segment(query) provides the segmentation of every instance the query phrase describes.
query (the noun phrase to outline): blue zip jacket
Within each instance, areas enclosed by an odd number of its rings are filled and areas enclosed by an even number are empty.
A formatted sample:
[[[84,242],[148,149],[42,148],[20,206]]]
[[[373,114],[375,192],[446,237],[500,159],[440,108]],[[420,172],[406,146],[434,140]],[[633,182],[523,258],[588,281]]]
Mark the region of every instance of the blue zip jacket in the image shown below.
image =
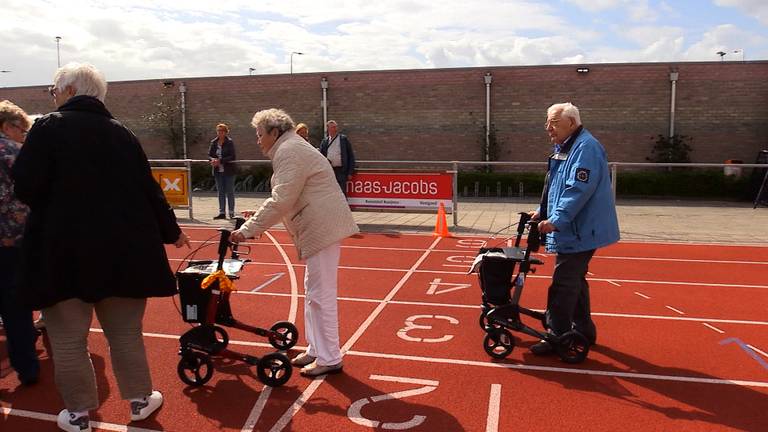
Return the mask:
[[[605,149],[586,129],[582,128],[572,140],[566,160],[550,159],[547,207],[546,217],[558,230],[547,235],[547,251],[559,253],[573,253],[586,251],[606,246],[618,241],[620,237],[618,221],[611,185],[610,174]]]

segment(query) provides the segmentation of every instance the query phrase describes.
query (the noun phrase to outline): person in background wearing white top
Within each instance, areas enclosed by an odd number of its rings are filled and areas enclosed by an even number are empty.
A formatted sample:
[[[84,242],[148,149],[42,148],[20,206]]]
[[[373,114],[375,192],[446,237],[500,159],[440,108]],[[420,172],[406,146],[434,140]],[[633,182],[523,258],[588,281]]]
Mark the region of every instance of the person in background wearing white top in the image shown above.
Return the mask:
[[[273,168],[271,195],[240,229],[233,232],[230,239],[234,242],[241,242],[250,237],[258,237],[269,228],[281,221],[291,235],[301,260],[306,260],[304,283],[305,293],[305,336],[308,342],[308,349],[291,360],[293,365],[302,366],[301,373],[310,377],[342,371],[342,354],[340,350],[337,295],[338,267],[342,240],[359,232],[343,194],[333,182],[334,173],[327,161],[318,151],[295,132],[293,120],[284,111],[274,108],[255,113],[252,121],[262,152],[271,159]]]
[[[332,120],[327,122],[328,136],[323,139],[320,146],[320,150],[323,156],[327,158],[333,168],[334,174],[341,190],[346,197],[346,184],[354,172],[355,168],[355,158],[351,143],[345,134],[338,134],[338,125],[336,121]]]

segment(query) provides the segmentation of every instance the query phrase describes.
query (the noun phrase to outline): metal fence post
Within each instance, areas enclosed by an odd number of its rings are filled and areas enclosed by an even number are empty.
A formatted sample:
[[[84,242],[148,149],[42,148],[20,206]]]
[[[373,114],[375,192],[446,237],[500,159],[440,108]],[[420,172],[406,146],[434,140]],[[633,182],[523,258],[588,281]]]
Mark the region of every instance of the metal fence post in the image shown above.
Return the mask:
[[[453,161],[452,165],[453,169],[453,227],[457,226],[458,215],[458,162]]]

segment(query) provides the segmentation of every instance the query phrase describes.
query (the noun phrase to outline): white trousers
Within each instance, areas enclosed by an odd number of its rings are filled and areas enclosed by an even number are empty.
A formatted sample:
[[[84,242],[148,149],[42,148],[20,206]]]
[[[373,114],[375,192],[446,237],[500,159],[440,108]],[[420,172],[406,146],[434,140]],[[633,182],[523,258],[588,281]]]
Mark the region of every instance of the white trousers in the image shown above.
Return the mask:
[[[308,343],[307,354],[317,359],[317,364],[321,366],[337,365],[342,359],[339,343],[339,335],[337,293],[338,267],[340,255],[340,241],[323,249],[306,260],[306,266],[304,282],[305,292],[305,336]]]

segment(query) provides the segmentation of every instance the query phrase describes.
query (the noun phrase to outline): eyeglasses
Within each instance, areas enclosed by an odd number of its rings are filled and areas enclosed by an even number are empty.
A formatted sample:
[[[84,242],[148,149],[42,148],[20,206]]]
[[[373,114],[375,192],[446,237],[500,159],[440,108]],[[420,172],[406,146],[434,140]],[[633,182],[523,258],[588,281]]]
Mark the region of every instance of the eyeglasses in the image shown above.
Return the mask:
[[[562,119],[550,119],[552,120],[547,120],[545,124],[545,129],[548,129],[557,125],[557,123]]]

